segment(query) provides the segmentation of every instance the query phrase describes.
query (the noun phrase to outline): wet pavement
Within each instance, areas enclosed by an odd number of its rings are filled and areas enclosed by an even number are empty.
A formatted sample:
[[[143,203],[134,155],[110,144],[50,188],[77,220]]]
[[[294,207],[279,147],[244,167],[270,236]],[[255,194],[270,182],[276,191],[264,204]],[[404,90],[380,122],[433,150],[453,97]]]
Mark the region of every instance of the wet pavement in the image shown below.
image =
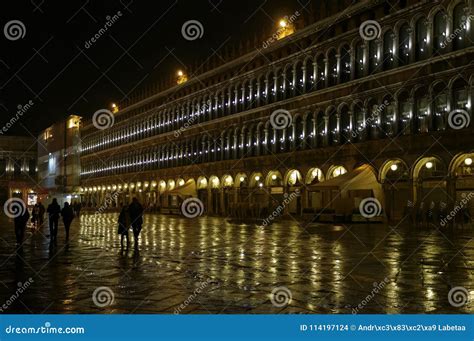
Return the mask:
[[[379,224],[365,225],[314,225],[303,227],[292,221],[279,222],[264,228],[247,225],[232,224],[221,218],[205,217],[193,219],[155,214],[146,215],[139,248],[121,249],[116,224],[118,213],[104,213],[99,215],[84,215],[72,223],[70,243],[65,243],[63,226],[60,227],[57,246],[50,249],[47,228],[33,233],[30,228],[22,251],[15,251],[12,222],[1,217],[0,244],[0,312],[9,313],[306,313],[472,313],[474,309],[474,229],[468,229],[452,232],[403,226],[391,227]],[[454,286],[464,288],[471,299],[467,302],[458,296],[451,305],[447,295]]]

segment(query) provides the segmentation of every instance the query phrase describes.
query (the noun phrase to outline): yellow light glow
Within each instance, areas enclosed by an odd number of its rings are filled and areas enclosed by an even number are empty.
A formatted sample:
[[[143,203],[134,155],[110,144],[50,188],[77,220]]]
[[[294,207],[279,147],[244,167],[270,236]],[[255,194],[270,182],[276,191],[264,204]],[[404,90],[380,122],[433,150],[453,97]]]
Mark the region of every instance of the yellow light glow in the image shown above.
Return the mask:
[[[426,168],[431,169],[433,167],[433,163],[432,162],[428,162],[425,164]]]
[[[279,23],[280,27],[285,28],[288,24],[286,20],[282,19]]]
[[[277,177],[274,173],[271,178],[273,179],[271,180],[276,180]]]
[[[112,112],[115,113],[119,111],[119,108],[117,104],[113,103],[111,104],[112,110]]]
[[[472,163],[472,159],[470,158],[466,158],[464,161],[464,163],[468,166],[470,166]]]
[[[256,175],[258,176],[255,176],[255,180],[258,181],[260,180],[260,176]]]
[[[242,182],[246,179],[242,176],[240,178],[241,183]]]
[[[390,167],[392,171],[396,171],[398,168],[397,164],[392,164]]]
[[[178,85],[183,83],[187,81],[188,79],[186,75],[182,70],[178,70],[177,75],[177,83]]]

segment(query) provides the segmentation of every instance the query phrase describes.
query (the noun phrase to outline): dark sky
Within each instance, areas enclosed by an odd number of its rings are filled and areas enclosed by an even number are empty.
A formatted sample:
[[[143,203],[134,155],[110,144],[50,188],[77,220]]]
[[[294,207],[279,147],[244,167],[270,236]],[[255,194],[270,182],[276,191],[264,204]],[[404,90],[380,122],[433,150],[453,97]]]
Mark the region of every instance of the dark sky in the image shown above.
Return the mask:
[[[54,122],[72,114],[90,117],[96,110],[107,107],[113,101],[119,102],[136,87],[140,88],[161,78],[169,78],[179,68],[208,57],[226,41],[230,44],[241,39],[253,38],[255,32],[271,31],[282,16],[292,14],[308,1],[260,0],[155,0],[75,1],[17,0],[2,2],[0,10],[0,130],[16,113],[18,105],[23,105],[32,100],[34,104],[4,135],[34,135]],[[192,41],[185,40],[181,32],[181,27],[187,20],[198,20],[205,29],[202,38]],[[6,38],[3,27],[11,20],[19,20],[25,25],[25,37],[13,41]],[[121,10],[122,16],[91,46],[85,49],[85,42],[95,35],[106,23],[106,17],[114,15]]]

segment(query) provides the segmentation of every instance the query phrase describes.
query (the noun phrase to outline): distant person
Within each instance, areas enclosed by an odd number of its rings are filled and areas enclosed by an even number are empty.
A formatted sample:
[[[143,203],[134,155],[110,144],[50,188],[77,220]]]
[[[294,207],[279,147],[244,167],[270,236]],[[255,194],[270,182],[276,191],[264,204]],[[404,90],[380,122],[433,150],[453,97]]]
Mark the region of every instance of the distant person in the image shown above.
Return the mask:
[[[130,220],[129,208],[128,205],[122,205],[121,211],[119,215],[118,222],[118,232],[121,236],[121,247],[123,248],[123,244],[125,237],[126,239],[127,247],[128,249],[129,243],[129,233],[128,233],[130,226],[131,221]]]
[[[66,240],[69,240],[69,232],[71,224],[74,218],[74,213],[72,207],[70,206],[68,202],[67,201],[64,205],[63,210],[62,208],[61,213],[66,232]]]
[[[50,240],[50,241],[56,243],[56,239],[58,230],[58,222],[61,211],[61,209],[58,203],[56,198],[54,198],[52,202],[48,207],[47,210],[49,217]]]
[[[129,206],[129,210],[130,218],[134,236],[135,246],[136,248],[138,245],[138,240],[140,232],[142,228],[143,222],[143,207],[139,202],[137,198],[133,198],[132,202]]]
[[[23,242],[27,223],[30,217],[30,215],[28,211],[25,206],[25,210],[18,216],[14,218],[14,224],[16,239],[16,244],[20,246]]]
[[[38,202],[39,213],[38,214],[38,219],[39,227],[42,227],[44,222],[45,207],[44,206],[41,202]]]
[[[31,220],[34,228],[36,229],[38,227],[39,221],[39,205],[37,204],[35,204],[32,211],[32,218]]]

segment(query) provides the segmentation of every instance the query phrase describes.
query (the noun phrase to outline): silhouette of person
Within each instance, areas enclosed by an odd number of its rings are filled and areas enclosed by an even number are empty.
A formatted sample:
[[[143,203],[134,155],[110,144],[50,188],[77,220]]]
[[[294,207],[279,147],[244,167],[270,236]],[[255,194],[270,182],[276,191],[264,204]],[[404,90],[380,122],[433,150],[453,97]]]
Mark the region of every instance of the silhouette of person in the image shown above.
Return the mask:
[[[49,223],[50,235],[50,239],[52,243],[56,243],[57,232],[58,228],[58,222],[61,211],[61,209],[58,203],[56,198],[54,198],[51,204],[48,206],[47,211],[49,215]]]
[[[140,232],[142,228],[143,222],[143,207],[139,202],[137,198],[133,198],[132,202],[129,206],[129,211],[131,223],[134,235],[135,247],[138,247],[138,240]]]
[[[121,236],[121,247],[123,248],[124,237],[125,239],[126,237],[127,249],[129,245],[129,235],[128,231],[130,227],[130,222],[131,224],[130,217],[129,209],[128,205],[123,205],[118,219],[118,232]]]
[[[44,222],[45,207],[44,206],[41,202],[38,202],[38,206],[39,210],[38,217],[39,227],[43,227],[42,226]]]
[[[14,224],[16,240],[17,245],[21,245],[24,239],[26,228],[27,223],[30,217],[30,215],[28,211],[25,207],[24,212],[23,212],[14,218]]]
[[[74,218],[74,213],[71,206],[70,206],[68,202],[67,201],[64,205],[63,209],[61,210],[61,214],[63,218],[63,222],[65,227],[66,233],[66,240],[70,239],[69,238],[69,232],[71,224]]]

